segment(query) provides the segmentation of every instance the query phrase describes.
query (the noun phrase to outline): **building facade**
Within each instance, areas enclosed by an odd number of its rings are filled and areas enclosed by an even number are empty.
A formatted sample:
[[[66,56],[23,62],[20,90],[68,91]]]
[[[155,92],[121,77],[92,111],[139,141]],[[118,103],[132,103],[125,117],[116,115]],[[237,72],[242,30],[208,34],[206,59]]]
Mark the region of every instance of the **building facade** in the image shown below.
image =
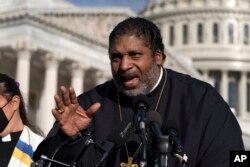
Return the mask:
[[[209,0],[163,0],[156,3],[149,3],[149,5],[142,14],[144,16],[156,22],[160,27],[165,40],[167,47],[176,49],[191,62],[193,67],[203,75],[204,79],[213,85],[221,94],[228,103],[237,116],[244,118],[250,115],[250,99],[249,95],[250,87],[250,30],[250,1],[244,0]]]
[[[108,54],[108,36],[113,27],[120,21],[130,16],[137,16],[128,8],[95,8],[77,7],[64,0],[45,0],[41,1],[31,0],[0,0],[0,72],[9,74],[18,81],[28,106],[30,119],[42,129],[45,134],[49,131],[54,121],[51,111],[54,106],[53,96],[58,93],[59,85],[73,86],[78,94],[89,89],[95,85],[103,82],[111,77]],[[250,130],[248,126],[250,115],[250,11],[250,0],[149,0],[145,9],[138,14],[153,21],[160,27],[166,47],[167,59],[164,66],[206,81],[215,87],[229,104],[241,124],[245,136],[250,136]]]
[[[202,79],[208,82],[216,88],[227,102],[237,117],[242,127],[243,132],[246,136],[250,136],[249,126],[250,110],[250,0],[158,0],[156,1],[150,0],[147,7],[142,11],[140,15],[154,21],[161,29],[167,49],[174,50],[183,57],[188,60],[186,61],[202,75]]]
[[[129,9],[120,8],[110,9],[99,9],[79,8],[63,0],[45,0],[41,1],[33,0],[6,0],[0,1],[0,72],[5,73],[15,78],[20,84],[20,88],[23,94],[28,107],[30,118],[34,124],[38,125],[42,130],[46,134],[54,123],[54,119],[51,113],[51,109],[55,107],[53,96],[58,93],[58,89],[60,85],[73,86],[78,94],[111,77],[111,72],[109,68],[109,60],[107,52],[108,35],[114,25],[125,18],[135,14]]]

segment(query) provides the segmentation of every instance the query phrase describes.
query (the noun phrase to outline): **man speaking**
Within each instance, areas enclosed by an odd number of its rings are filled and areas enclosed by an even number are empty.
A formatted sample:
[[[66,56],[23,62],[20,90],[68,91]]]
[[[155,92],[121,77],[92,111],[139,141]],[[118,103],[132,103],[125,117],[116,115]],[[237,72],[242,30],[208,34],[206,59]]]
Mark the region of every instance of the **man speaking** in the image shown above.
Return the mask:
[[[121,22],[114,28],[109,37],[109,53],[111,69],[114,78],[77,97],[73,88],[60,87],[61,92],[61,96],[55,95],[56,108],[52,110],[56,122],[50,133],[37,150],[34,159],[39,160],[42,154],[51,157],[62,143],[76,135],[80,136],[79,139],[86,137],[85,131],[91,129],[92,133],[93,144],[89,144],[77,157],[76,166],[87,167],[94,167],[99,159],[101,150],[95,145],[100,141],[108,141],[108,137],[118,125],[131,122],[133,126],[132,131],[125,141],[121,146],[112,148],[106,159],[101,165],[105,167],[132,166],[142,166],[141,163],[146,159],[145,166],[154,167],[154,152],[155,148],[152,145],[152,139],[154,135],[148,125],[147,118],[142,119],[145,126],[145,136],[140,130],[138,114],[132,107],[133,98],[138,95],[145,95],[148,99],[147,112],[157,112],[163,120],[161,125],[162,135],[168,136],[168,130],[169,122],[175,122],[175,129],[178,130],[178,141],[180,141],[183,151],[188,157],[190,167],[229,167],[229,154],[230,150],[244,150],[242,138],[241,130],[235,117],[230,110],[228,105],[213,87],[206,83],[193,78],[188,75],[181,74],[169,69],[164,69],[163,64],[166,57],[164,53],[164,47],[159,29],[155,24],[145,19],[137,17],[132,17]],[[78,138],[76,141],[60,149],[60,156],[54,155],[54,158],[63,161],[68,157],[72,156],[79,147],[73,147],[77,144]],[[176,158],[172,152],[173,147],[170,142],[168,150],[166,161],[167,166],[172,167],[180,166],[180,159]]]

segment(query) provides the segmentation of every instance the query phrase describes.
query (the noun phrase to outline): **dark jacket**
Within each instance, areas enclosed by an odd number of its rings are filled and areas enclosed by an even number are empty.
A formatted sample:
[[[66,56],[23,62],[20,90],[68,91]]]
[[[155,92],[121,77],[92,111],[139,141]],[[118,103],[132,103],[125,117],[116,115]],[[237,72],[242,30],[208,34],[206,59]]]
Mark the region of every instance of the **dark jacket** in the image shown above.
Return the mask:
[[[178,132],[178,138],[183,147],[183,151],[188,157],[189,167],[229,167],[229,154],[230,150],[244,150],[241,130],[235,117],[227,104],[213,87],[206,83],[193,78],[187,75],[181,74],[171,70],[166,70],[160,83],[154,91],[148,95],[149,101],[149,111],[154,110],[163,85],[165,77],[167,77],[167,81],[162,94],[159,105],[156,111],[160,113],[163,121],[161,128],[164,135],[167,136],[167,129],[173,126]],[[93,132],[93,139],[96,141],[107,141],[108,136],[112,133],[114,128],[121,124],[120,116],[117,98],[117,92],[113,79],[79,96],[78,99],[81,106],[86,109],[92,104],[96,102],[101,102],[101,109],[95,115],[91,125]],[[86,167],[92,167],[102,154],[100,150],[95,144],[91,144],[87,147],[83,148],[81,141],[62,147],[58,153],[57,158],[65,162],[69,162],[77,156],[76,154],[82,153],[80,157],[77,161],[79,166]],[[43,143],[41,143],[34,156],[35,160],[39,159],[41,154],[51,156],[55,151],[59,144],[64,142],[68,139],[58,129],[57,124],[55,124],[47,138]],[[102,165],[108,167],[115,166],[119,166],[120,162],[127,162],[127,153],[123,143],[121,147],[112,149],[107,159]],[[121,113],[124,121],[131,122],[136,125],[135,115],[130,104],[132,99],[119,94],[121,105]],[[132,135],[130,135],[127,144],[129,156],[133,156],[140,144],[140,139],[135,129]],[[148,141],[151,146],[148,147],[148,166],[153,166],[152,161],[155,157],[155,148],[152,146],[154,139],[150,131]],[[176,166],[180,166],[179,160],[171,154],[175,148],[169,143],[168,154],[168,163],[170,167]],[[138,155],[134,156],[135,162],[140,161],[141,149],[139,149]],[[82,150],[77,153],[77,149]]]

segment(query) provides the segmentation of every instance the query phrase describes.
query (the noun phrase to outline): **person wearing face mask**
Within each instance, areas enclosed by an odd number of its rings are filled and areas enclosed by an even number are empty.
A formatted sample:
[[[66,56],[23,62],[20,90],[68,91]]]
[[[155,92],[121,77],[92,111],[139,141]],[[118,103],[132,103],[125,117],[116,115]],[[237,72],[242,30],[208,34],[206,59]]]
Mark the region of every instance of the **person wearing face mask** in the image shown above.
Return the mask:
[[[32,157],[34,152],[38,145],[43,139],[43,137],[33,132],[31,129],[35,129],[29,122],[26,115],[26,112],[24,103],[23,98],[20,92],[19,85],[15,80],[5,74],[0,73],[0,158],[0,166],[19,167],[26,167],[30,166],[31,162],[33,162]]]

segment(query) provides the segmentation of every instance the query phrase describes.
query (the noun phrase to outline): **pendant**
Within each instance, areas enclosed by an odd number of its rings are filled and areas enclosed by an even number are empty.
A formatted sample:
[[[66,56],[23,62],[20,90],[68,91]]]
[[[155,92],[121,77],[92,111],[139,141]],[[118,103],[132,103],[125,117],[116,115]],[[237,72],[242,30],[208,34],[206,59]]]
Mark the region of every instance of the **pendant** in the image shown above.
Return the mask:
[[[132,164],[133,160],[133,158],[132,157],[128,157],[128,163],[126,163],[122,162],[120,165],[120,167],[140,167],[136,164]]]

